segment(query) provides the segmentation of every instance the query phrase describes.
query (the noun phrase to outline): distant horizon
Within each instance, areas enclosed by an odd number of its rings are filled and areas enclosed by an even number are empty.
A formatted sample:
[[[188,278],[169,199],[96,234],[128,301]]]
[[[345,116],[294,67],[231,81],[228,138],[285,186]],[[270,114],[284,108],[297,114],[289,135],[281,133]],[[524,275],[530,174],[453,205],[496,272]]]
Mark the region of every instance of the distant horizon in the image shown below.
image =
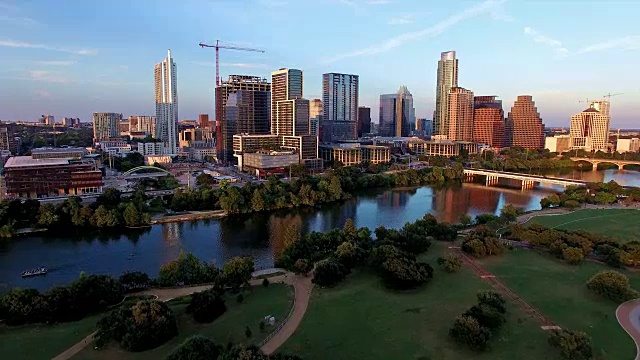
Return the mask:
[[[249,0],[238,2],[189,1],[176,12],[174,2],[157,0],[152,13],[137,4],[120,1],[98,3],[75,0],[59,3],[0,0],[3,15],[0,19],[0,46],[4,55],[0,60],[0,78],[5,86],[0,89],[0,118],[15,121],[32,121],[41,114],[67,114],[87,120],[96,108],[126,114],[154,114],[154,65],[163,60],[169,47],[178,68],[179,115],[193,119],[200,113],[214,114],[213,96],[215,77],[215,50],[199,48],[198,42],[215,43],[215,37],[230,46],[261,49],[266,53],[220,49],[220,76],[224,79],[230,74],[244,74],[269,79],[271,71],[286,67],[304,71],[305,99],[321,98],[321,74],[332,72],[355,74],[360,78],[359,105],[370,106],[372,119],[377,123],[380,94],[395,93],[402,84],[413,94],[417,118],[432,118],[435,102],[437,63],[441,52],[454,50],[459,61],[459,85],[479,95],[492,94],[501,99],[506,114],[518,95],[531,95],[546,126],[568,126],[571,116],[583,110],[585,99],[602,99],[606,93],[621,94],[611,98],[611,124],[615,127],[635,127],[639,122],[640,72],[631,71],[640,60],[640,36],[634,15],[640,12],[640,2],[609,1],[605,8],[594,2],[582,3],[579,22],[574,1],[556,1],[553,13],[535,3],[500,0],[475,1],[470,3],[447,2],[415,2],[407,13],[406,0],[386,0],[381,2],[366,0],[321,0],[310,2],[277,0]],[[125,27],[114,27],[106,31],[95,24],[106,23],[114,18],[126,23],[147,19],[146,25],[133,32]],[[325,26],[328,18],[332,19],[334,27]],[[260,29],[250,25],[260,21]]]

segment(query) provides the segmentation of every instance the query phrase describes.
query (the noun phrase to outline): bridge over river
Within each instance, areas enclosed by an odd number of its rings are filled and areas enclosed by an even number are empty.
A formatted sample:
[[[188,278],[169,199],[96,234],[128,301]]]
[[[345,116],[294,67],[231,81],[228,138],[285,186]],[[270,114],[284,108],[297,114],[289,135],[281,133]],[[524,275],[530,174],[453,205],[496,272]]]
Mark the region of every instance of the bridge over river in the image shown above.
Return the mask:
[[[606,163],[613,164],[617,166],[619,170],[622,170],[625,166],[630,165],[640,165],[640,161],[625,160],[615,159],[599,159],[595,158],[575,157],[571,157],[570,159],[575,162],[587,162],[592,164],[593,166],[592,170],[596,171],[598,164],[602,163]]]
[[[565,187],[570,186],[584,186],[588,184],[588,181],[562,178],[528,174],[507,172],[483,169],[465,168],[464,170],[465,180],[471,181],[472,180],[479,176],[483,176],[485,179],[485,185],[489,186],[494,185],[499,185],[500,179],[507,179],[520,181],[522,189],[527,189],[535,187],[536,184],[541,183],[552,185],[560,185]]]

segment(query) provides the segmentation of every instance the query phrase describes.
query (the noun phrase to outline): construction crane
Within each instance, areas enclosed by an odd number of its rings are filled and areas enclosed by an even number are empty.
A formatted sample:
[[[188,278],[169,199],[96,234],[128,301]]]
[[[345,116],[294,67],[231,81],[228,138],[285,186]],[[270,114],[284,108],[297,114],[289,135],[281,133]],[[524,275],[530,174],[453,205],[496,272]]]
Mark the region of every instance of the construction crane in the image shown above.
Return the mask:
[[[211,45],[203,43],[199,43],[198,45],[203,48],[215,48],[216,58],[216,86],[219,86],[221,83],[219,72],[219,49],[225,49],[243,51],[248,51],[264,53],[265,51],[263,50],[251,48],[232,46],[224,45],[220,45],[220,41],[216,40],[216,45]]]
[[[613,94],[609,93],[607,94],[602,97],[607,98],[608,98],[609,103],[611,99],[611,97],[616,96],[623,95],[623,93],[617,93]]]

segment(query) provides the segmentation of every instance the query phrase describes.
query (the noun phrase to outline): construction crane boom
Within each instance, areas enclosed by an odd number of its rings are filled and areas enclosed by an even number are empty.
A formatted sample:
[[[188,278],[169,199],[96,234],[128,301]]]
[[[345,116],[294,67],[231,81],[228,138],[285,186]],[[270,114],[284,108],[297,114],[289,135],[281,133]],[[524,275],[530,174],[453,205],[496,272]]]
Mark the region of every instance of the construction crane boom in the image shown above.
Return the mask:
[[[609,100],[610,102],[611,97],[616,96],[623,95],[623,93],[617,93],[613,94],[609,93],[607,94],[602,97],[610,99]]]
[[[200,42],[198,45],[203,48],[214,48],[216,53],[216,86],[219,86],[221,83],[219,72],[219,49],[225,49],[243,51],[250,51],[263,53],[266,51],[252,48],[232,46],[222,45],[219,44],[220,40],[216,40],[216,45],[211,45]]]

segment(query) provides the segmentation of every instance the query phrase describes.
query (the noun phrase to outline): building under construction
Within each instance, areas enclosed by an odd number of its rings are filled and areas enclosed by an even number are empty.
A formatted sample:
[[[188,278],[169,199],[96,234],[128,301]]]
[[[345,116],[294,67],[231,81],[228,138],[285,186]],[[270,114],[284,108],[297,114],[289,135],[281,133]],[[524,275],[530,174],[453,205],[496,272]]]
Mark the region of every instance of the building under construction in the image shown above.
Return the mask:
[[[271,84],[264,78],[255,76],[239,75],[230,75],[226,81],[222,81],[220,85],[216,87],[216,133],[217,141],[216,148],[219,162],[227,163],[233,159],[233,135],[239,133],[270,134],[270,120],[269,111]],[[232,103],[228,104],[230,94],[240,93],[232,97]]]

